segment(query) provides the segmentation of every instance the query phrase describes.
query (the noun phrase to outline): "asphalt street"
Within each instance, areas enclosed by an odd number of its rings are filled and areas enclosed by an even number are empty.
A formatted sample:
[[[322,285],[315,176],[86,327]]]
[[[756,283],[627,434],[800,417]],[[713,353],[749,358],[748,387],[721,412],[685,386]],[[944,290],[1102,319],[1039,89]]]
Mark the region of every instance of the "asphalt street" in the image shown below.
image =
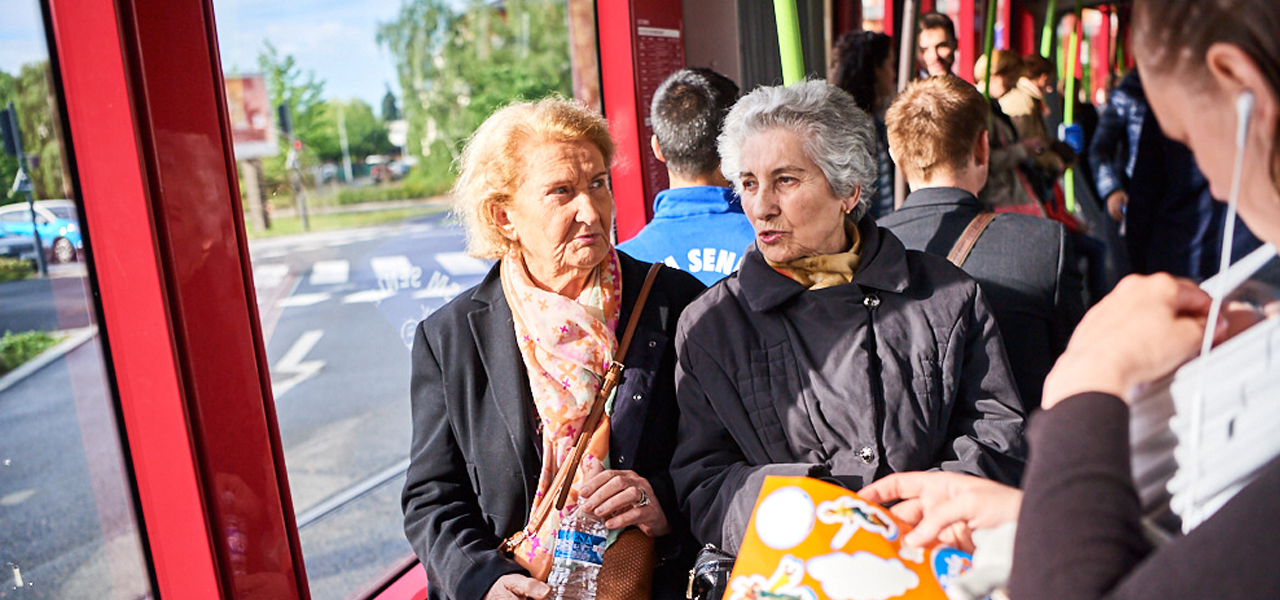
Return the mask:
[[[480,282],[490,265],[464,255],[462,230],[439,215],[395,226],[263,240],[251,244],[251,255],[293,501],[302,522],[300,533],[313,599],[342,598],[382,572],[391,563],[411,552],[402,532],[398,497],[410,442],[409,347],[416,324],[461,291]],[[329,512],[316,512],[353,493],[359,496]]]
[[[365,585],[411,551],[401,529],[399,494],[410,441],[409,347],[416,324],[457,294],[481,281],[490,265],[463,255],[462,231],[442,214],[394,225],[257,240],[249,246],[294,506],[300,518],[304,558],[313,598],[339,600]],[[99,340],[96,336],[0,393],[0,567],[0,598],[136,597],[145,585],[142,556],[129,506],[131,502],[110,405]],[[0,284],[0,328],[15,330],[79,328],[92,323],[86,279],[81,267],[54,278]]]

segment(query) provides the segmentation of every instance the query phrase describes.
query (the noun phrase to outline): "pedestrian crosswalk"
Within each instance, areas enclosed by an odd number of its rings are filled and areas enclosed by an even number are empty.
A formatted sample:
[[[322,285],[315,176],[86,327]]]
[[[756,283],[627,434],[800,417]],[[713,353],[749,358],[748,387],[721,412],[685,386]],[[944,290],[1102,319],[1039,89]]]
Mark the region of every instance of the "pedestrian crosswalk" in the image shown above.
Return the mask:
[[[409,293],[413,299],[437,298],[449,300],[467,287],[455,279],[460,278],[473,282],[490,269],[492,263],[471,257],[462,252],[442,252],[434,254],[421,266],[405,255],[374,256],[353,265],[352,261],[339,259],[316,261],[305,267],[276,261],[276,256],[255,256],[260,262],[253,266],[254,285],[261,299],[280,298],[273,303],[276,308],[287,308],[313,306],[336,299],[343,304],[379,303],[400,293]],[[286,286],[299,287],[302,281],[309,285],[300,289],[280,289]],[[352,291],[354,287],[364,288]]]

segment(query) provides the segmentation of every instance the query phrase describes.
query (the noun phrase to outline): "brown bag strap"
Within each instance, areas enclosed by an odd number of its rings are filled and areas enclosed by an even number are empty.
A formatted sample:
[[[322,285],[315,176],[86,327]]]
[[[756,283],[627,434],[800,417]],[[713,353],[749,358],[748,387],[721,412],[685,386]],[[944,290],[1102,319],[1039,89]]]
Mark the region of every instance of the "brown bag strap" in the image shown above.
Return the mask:
[[[618,383],[624,366],[622,362],[625,357],[652,286],[663,263],[654,263],[649,270],[633,308],[615,357],[608,369],[598,391],[591,410],[577,439],[570,455],[561,467],[548,491],[555,494],[556,502],[543,502],[534,516],[529,529],[517,533],[507,540],[505,545],[509,551],[517,547],[523,537],[539,529],[553,506],[558,510],[564,508],[573,474],[577,469],[593,434],[603,416],[608,398]]]
[[[990,211],[980,213],[973,218],[956,242],[946,258],[958,267],[962,267],[976,242],[988,226],[998,214]]]

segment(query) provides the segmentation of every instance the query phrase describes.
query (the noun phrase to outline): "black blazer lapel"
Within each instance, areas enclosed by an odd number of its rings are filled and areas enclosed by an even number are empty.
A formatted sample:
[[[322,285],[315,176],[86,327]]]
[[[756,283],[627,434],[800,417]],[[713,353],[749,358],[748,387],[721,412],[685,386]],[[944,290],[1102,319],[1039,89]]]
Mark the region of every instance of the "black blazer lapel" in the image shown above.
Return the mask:
[[[471,298],[488,306],[468,313],[468,321],[489,383],[491,396],[503,418],[516,454],[520,457],[527,506],[531,506],[538,477],[541,471],[540,450],[540,437],[534,429],[535,411],[525,367],[516,343],[512,313],[503,293],[496,271],[481,284]]]

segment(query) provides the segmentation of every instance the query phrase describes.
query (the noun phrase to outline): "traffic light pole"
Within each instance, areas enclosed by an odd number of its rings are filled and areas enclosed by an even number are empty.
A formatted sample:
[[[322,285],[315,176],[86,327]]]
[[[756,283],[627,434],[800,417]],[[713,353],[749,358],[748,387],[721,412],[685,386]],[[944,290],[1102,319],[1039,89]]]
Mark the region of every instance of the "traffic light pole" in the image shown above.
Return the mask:
[[[8,135],[5,136],[5,150],[18,158],[18,171],[10,194],[19,191],[24,192],[27,202],[33,230],[32,235],[38,271],[41,277],[48,277],[48,269],[42,242],[38,228],[38,217],[35,211],[34,200],[31,190],[30,180],[27,174],[28,161],[23,149],[21,136],[18,124],[16,109],[11,101],[1,117],[7,120]]]

